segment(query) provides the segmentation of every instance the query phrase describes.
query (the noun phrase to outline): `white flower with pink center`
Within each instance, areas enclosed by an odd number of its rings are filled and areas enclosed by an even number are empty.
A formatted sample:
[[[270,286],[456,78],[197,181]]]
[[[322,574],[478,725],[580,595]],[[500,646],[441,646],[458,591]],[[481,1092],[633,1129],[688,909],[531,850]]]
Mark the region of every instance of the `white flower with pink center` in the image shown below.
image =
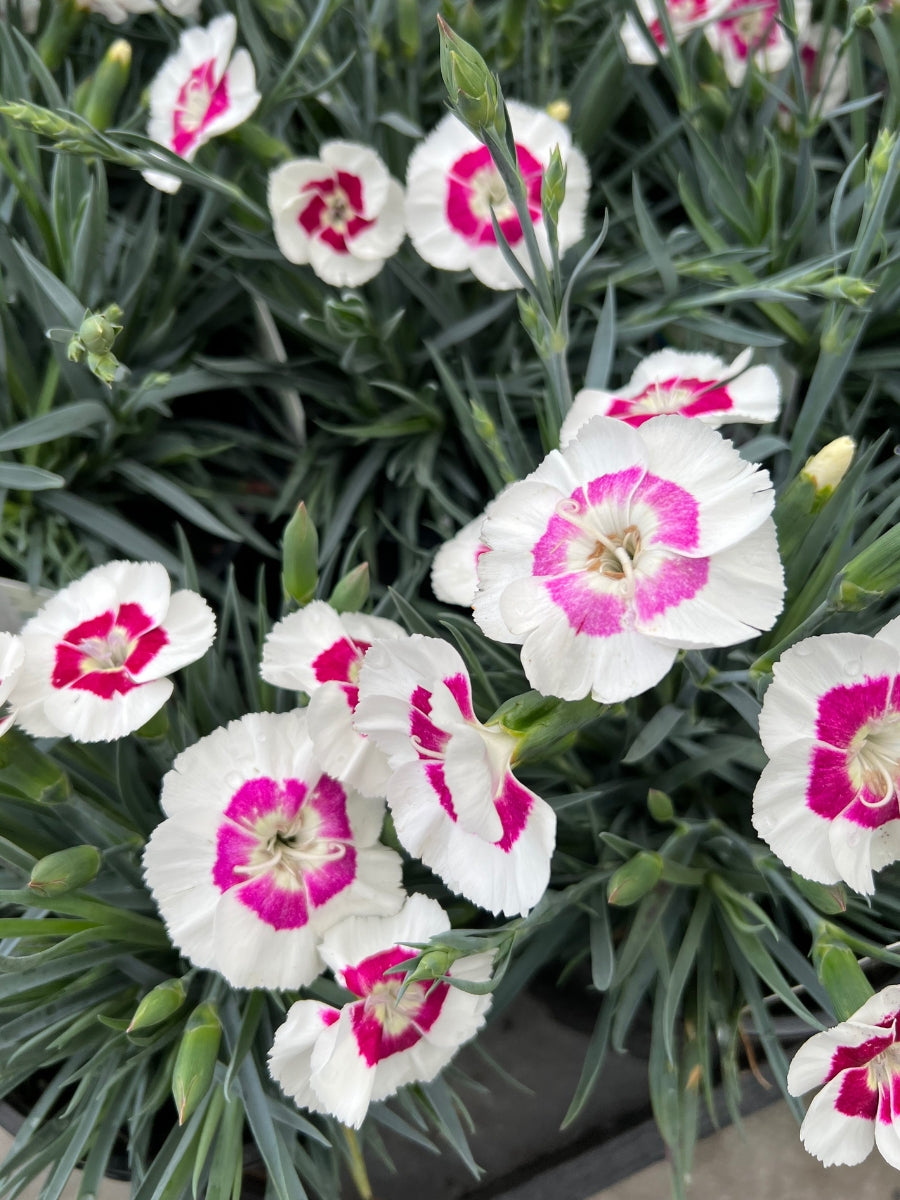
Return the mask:
[[[799,1134],[806,1150],[827,1165],[856,1165],[865,1159],[875,1145],[888,1164],[900,1169],[900,986],[892,985],[873,996],[846,1021],[829,1030],[815,1035],[794,1055],[787,1076],[788,1093],[797,1097],[816,1087],[822,1087],[809,1106]]]
[[[620,36],[628,59],[635,64],[652,65],[658,60],[654,45],[664,54],[669,53],[666,32],[657,7],[657,0],[637,0],[638,10],[647,28],[646,32],[632,14],[628,14],[620,29]],[[693,31],[713,19],[727,8],[729,0],[660,0],[666,11],[674,40],[678,45],[686,40]]]
[[[651,354],[638,364],[628,384],[613,393],[598,389],[584,389],[578,392],[560,430],[561,445],[570,440],[587,421],[596,416],[614,417],[636,428],[656,415],[680,413],[716,427],[729,422],[765,423],[776,419],[779,410],[780,386],[775,372],[766,365],[748,366],[753,351],[745,350],[730,365],[714,355],[665,349]]]
[[[192,161],[202,145],[245,122],[255,110],[261,98],[256,88],[255,70],[248,51],[242,48],[232,53],[237,31],[236,18],[230,13],[216,18],[206,27],[191,28],[182,33],[177,51],[165,61],[150,87],[150,116],[147,136],[187,161]],[[176,176],[161,171],[144,171],[144,178],[156,188],[173,194],[182,183]]]
[[[731,86],[740,87],[751,65],[767,74],[778,72],[790,62],[793,52],[793,42],[782,23],[782,12],[780,0],[732,0],[725,15],[707,28],[707,38],[722,60],[725,73]],[[812,0],[795,0],[793,5],[799,43],[803,41],[809,28]]]
[[[161,802],[166,818],[154,831],[144,852],[145,876],[176,947],[197,966],[217,970],[236,987],[296,988],[310,982],[322,971],[318,948],[323,933],[342,918],[361,913],[392,914],[403,903],[400,856],[377,843],[384,817],[384,804],[359,796],[323,772],[308,735],[304,710],[251,714],[211,733],[180,754],[164,779]]]
[[[417,956],[414,946],[451,929],[448,918],[436,901],[414,894],[393,918],[358,917],[341,923],[323,938],[322,954],[340,984],[357,998],[340,1008],[304,999],[294,1004],[276,1033],[269,1059],[270,1073],[299,1106],[331,1114],[346,1125],[359,1128],[371,1103],[386,1099],[406,1084],[432,1080],[483,1024],[491,995],[473,995],[445,983],[414,982],[400,995],[403,973],[388,972]],[[492,954],[482,953],[457,959],[447,971],[450,978],[483,983],[491,977]]]
[[[308,694],[308,727],[318,760],[327,772],[367,796],[383,796],[390,773],[387,760],[373,742],[355,730],[352,723],[358,699],[358,677],[366,651],[376,640],[406,638],[406,631],[393,620],[356,613],[339,614],[324,601],[316,600],[276,624],[265,641],[260,674],[267,682]]]
[[[772,626],[782,606],[783,576],[771,514],[774,498],[768,473],[747,462],[716,431],[696,421],[677,415],[656,417],[635,429],[620,420],[595,416],[561,451],[552,451],[532,474],[497,499],[481,530],[489,550],[479,557],[474,617],[485,633],[497,641],[522,644],[522,665],[532,686],[546,695],[574,701],[590,694],[601,703],[619,702],[645,690],[665,676],[680,649],[725,646],[743,641]]]
[[[203,598],[187,589],[172,593],[169,576],[161,564],[118,561],[97,567],[53,597],[20,631],[25,660],[9,702],[17,710],[16,723],[34,736],[69,736],[81,742],[113,740],[138,729],[164,705],[174,689],[168,675],[203,656],[215,637],[215,618]]]
[[[321,146],[318,159],[296,159],[279,166],[269,177],[268,202],[278,247],[291,263],[311,265],[316,275],[333,286],[358,286],[376,276],[404,239],[403,187],[391,176],[378,154],[368,146],[342,141],[331,141]]]
[[[842,879],[861,894],[874,892],[873,872],[900,857],[900,617],[886,625],[874,638],[849,632],[808,638],[787,650],[776,665],[760,716],[760,738],[770,760],[762,774],[753,797],[753,826],[783,862],[803,876],[829,885]]]
[[[556,817],[549,805],[517,780],[510,769],[517,739],[498,725],[483,725],[474,714],[469,676],[458,652],[443,640],[416,635],[406,640],[376,643],[367,654],[359,677],[360,697],[354,723],[387,755],[392,772],[386,793],[398,838],[406,850],[429,866],[454,891],[493,913],[524,914],[536,904],[546,889],[555,839]]]
[[[0,708],[6,703],[17,683],[24,663],[24,649],[21,639],[8,632],[0,632]],[[0,737],[6,732],[15,720],[16,712],[12,711],[0,718]]]
[[[519,280],[502,256],[491,221],[492,211],[515,256],[529,268],[522,226],[488,150],[453,114],[447,114],[413,153],[407,169],[406,226],[416,251],[429,264],[448,271],[469,268],[482,283],[499,291],[521,287]],[[559,214],[558,229],[560,253],[566,250],[582,238],[591,175],[584,156],[572,143],[568,129],[545,112],[510,100],[507,105],[519,163],[527,191],[528,209],[544,259],[549,263],[549,248],[541,214],[541,190],[543,175],[554,147],[558,146],[567,169],[566,194]]]

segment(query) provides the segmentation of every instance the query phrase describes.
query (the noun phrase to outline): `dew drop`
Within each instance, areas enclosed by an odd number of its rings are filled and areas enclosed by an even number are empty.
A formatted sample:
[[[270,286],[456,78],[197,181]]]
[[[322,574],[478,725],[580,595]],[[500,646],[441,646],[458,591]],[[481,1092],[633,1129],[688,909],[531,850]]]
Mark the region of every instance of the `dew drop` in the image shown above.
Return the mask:
[[[225,780],[226,783],[229,788],[236,789],[240,787],[243,781],[241,775],[235,772],[232,772],[226,775]]]
[[[858,676],[861,671],[861,662],[858,660],[851,660],[846,663],[844,669],[846,675],[852,678]]]

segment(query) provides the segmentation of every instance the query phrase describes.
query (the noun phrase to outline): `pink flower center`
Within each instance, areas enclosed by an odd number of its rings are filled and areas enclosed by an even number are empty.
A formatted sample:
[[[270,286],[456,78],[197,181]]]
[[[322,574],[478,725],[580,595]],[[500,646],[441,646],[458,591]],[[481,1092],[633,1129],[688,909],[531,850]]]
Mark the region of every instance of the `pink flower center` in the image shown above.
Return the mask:
[[[655,415],[662,413],[680,413],[686,416],[694,416],[710,412],[727,412],[733,408],[733,402],[726,386],[720,386],[719,380],[705,380],[675,377],[660,381],[654,381],[635,397],[614,399],[607,415],[619,418],[636,428]]]
[[[821,743],[813,749],[806,797],[808,806],[820,816],[830,820],[838,816],[866,828],[875,828],[900,817],[897,794],[900,789],[900,677],[867,677],[856,684],[836,686],[820,696],[815,734]]]
[[[776,19],[779,14],[779,0],[740,0],[731,7],[732,12],[747,9],[738,15],[722,19],[719,23],[719,27],[730,39],[735,50],[741,58],[746,58],[751,54],[761,49],[777,44],[781,35]]]
[[[307,182],[301,190],[309,195],[308,203],[299,210],[297,220],[308,236],[317,238],[339,253],[351,253],[348,242],[374,224],[374,220],[363,218],[364,204],[363,180],[358,176],[338,170],[333,176],[325,176],[320,180]]]
[[[59,689],[71,688],[89,691],[104,699],[128,692],[140,684],[133,677],[144,669],[169,641],[167,634],[137,603],[125,603],[115,611],[109,610],[70,629],[56,646],[54,666],[51,678],[52,686]]]
[[[467,152],[454,162],[447,175],[446,214],[450,226],[469,243],[475,245],[496,245],[497,240],[491,221],[492,210],[509,245],[516,245],[523,236],[521,224],[487,147],[482,146]],[[541,203],[542,165],[523,145],[516,144],[517,159],[526,187],[529,215],[534,223],[541,218]]]
[[[413,953],[399,945],[365,959],[356,966],[346,968],[343,973],[344,985],[362,999],[350,1005],[351,1025],[361,1055],[370,1067],[391,1056],[416,1044],[432,1027],[439,1016],[450,986],[444,983],[433,984],[414,982],[400,995],[403,974],[386,974],[390,968],[409,961]]]
[[[172,148],[176,154],[183,156],[197,143],[206,127],[229,106],[229,100],[226,73],[217,83],[215,79],[216,62],[213,58],[193,69],[188,79],[178,92],[172,118],[173,127]]]
[[[323,775],[312,789],[299,779],[278,780],[263,776],[243,783],[234,794],[224,812],[224,821],[218,831],[212,882],[223,892],[234,888],[237,899],[275,929],[297,928],[306,925],[314,909],[322,906],[354,881],[356,874],[356,851],[346,809],[346,794],[338,782]]]
[[[533,552],[533,575],[544,580],[548,592],[577,632],[604,638],[624,631],[638,621],[647,621],[697,594],[708,581],[709,559],[689,556],[699,540],[699,510],[694,497],[677,485],[633,467],[597,478],[559,502]]]

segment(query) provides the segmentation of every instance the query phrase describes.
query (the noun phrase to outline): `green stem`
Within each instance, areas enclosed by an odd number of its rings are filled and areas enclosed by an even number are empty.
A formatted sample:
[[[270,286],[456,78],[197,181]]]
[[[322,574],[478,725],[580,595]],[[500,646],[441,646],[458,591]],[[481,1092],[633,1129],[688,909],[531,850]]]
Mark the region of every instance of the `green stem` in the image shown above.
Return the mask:
[[[341,1126],[349,1153],[349,1166],[352,1179],[361,1200],[373,1200],[373,1194],[368,1176],[364,1158],[355,1129],[345,1126]]]

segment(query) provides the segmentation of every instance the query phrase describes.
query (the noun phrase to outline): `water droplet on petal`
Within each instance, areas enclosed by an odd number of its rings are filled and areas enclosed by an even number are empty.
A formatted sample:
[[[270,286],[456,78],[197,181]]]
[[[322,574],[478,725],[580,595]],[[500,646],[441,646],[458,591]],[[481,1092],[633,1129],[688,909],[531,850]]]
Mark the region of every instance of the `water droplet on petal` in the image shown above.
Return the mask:
[[[845,665],[844,669],[846,675],[852,678],[859,675],[861,671],[861,663],[859,659],[848,661]]]
[[[229,788],[236,789],[240,787],[243,781],[241,775],[235,772],[231,772],[225,776],[225,780],[226,784]]]

